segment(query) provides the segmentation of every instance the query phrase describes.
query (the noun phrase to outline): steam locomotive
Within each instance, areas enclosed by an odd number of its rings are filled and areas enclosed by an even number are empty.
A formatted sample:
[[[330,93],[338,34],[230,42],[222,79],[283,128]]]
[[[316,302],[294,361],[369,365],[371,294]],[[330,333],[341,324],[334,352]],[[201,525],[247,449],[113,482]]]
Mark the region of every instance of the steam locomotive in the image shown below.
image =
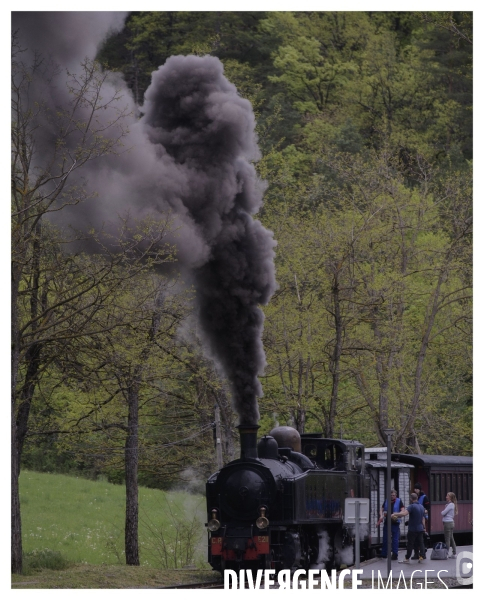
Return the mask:
[[[257,427],[239,427],[241,446],[241,456],[210,477],[206,485],[209,540],[208,559],[214,570],[223,571],[227,569],[270,569],[312,568],[329,569],[354,564],[353,541],[354,527],[343,523],[345,499],[349,497],[369,497],[369,479],[365,476],[364,461],[364,446],[358,442],[323,438],[321,434],[300,434],[292,427],[277,427],[257,443]],[[361,548],[369,550],[367,537],[363,536]]]
[[[366,559],[374,556],[383,539],[383,526],[375,524],[385,497],[386,468],[386,448],[365,449],[360,442],[323,438],[322,434],[300,434],[292,427],[277,427],[257,442],[257,427],[239,427],[241,456],[210,477],[206,484],[208,545],[208,560],[214,570],[222,572],[226,569],[339,569],[343,564],[349,566],[355,563],[354,525],[344,523],[345,498],[370,498],[370,525],[360,526],[360,557]],[[454,533],[468,543],[472,533],[472,457],[456,457],[392,454],[391,481],[404,505],[408,505],[416,481],[421,482],[432,503],[427,527],[433,541],[442,537],[441,511],[446,492],[454,490],[459,500],[459,516]],[[404,545],[407,532],[407,523],[402,519],[400,540]]]

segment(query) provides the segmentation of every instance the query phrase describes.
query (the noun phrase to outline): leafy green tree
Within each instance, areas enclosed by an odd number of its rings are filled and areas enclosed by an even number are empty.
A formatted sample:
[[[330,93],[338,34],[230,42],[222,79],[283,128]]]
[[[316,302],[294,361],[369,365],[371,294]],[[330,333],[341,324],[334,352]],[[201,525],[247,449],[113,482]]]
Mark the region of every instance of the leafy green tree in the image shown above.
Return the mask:
[[[144,94],[151,80],[151,73],[164,63],[169,56],[180,54],[213,54],[227,62],[254,65],[260,63],[264,55],[264,50],[257,32],[258,23],[263,13],[247,11],[243,12],[232,11],[228,12],[170,11],[142,11],[131,13],[127,20],[125,29],[107,40],[99,54],[99,60],[108,64],[110,68],[123,71],[128,84],[132,90],[137,103],[142,104]]]
[[[345,83],[354,71],[356,66],[353,61],[355,51],[366,44],[366,39],[370,31],[368,16],[364,13],[327,13],[323,12],[311,13],[270,13],[261,25],[266,32],[277,31],[282,43],[274,53],[274,66],[281,74],[268,77],[271,81],[283,84],[293,99],[295,108],[303,113],[315,113],[326,111],[331,105],[338,104],[338,97]]]
[[[86,348],[79,348],[74,364],[77,374],[87,379],[89,374],[99,382],[99,390],[94,390],[93,403],[87,412],[79,417],[77,423],[83,426],[90,420],[94,420],[96,428],[106,431],[113,428],[119,428],[125,435],[124,452],[124,465],[126,489],[125,552],[126,564],[139,565],[138,532],[138,487],[140,406],[143,401],[153,403],[141,394],[148,381],[155,377],[158,365],[154,362],[161,339],[177,326],[181,317],[175,303],[165,301],[167,283],[154,276],[146,275],[131,279],[131,288],[125,288],[122,293],[108,309],[98,313],[95,320],[100,332]],[[115,412],[115,420],[106,420],[107,414],[101,409],[116,400],[120,401],[126,415],[122,416]],[[87,359],[87,365],[83,369],[82,362]],[[105,396],[99,401],[100,393]]]
[[[284,415],[302,428],[305,420],[300,415],[319,414],[319,426],[329,435],[334,435],[338,421],[347,429],[351,417],[350,430],[366,441],[384,443],[383,429],[390,424],[397,429],[397,444],[402,448],[419,449],[419,438],[427,445],[431,437],[423,422],[440,407],[453,402],[452,396],[442,390],[436,368],[444,362],[449,351],[445,339],[454,339],[455,351],[467,353],[470,315],[470,273],[465,264],[470,264],[470,179],[467,172],[444,180],[420,159],[420,185],[408,184],[404,165],[394,155],[382,152],[371,157],[338,153],[334,147],[320,150],[319,159],[323,164],[322,176],[314,178],[311,194],[325,200],[313,203],[313,210],[285,212],[280,204],[264,213],[279,242],[276,263],[280,289],[266,311],[265,345],[268,352],[265,386],[268,411]],[[458,375],[464,390],[468,388],[469,370],[461,360],[460,367],[452,369],[454,379]],[[465,402],[460,402],[465,414],[458,419],[461,428],[468,422]],[[378,439],[368,437],[368,422]],[[446,442],[436,436],[432,447]],[[363,429],[355,433],[355,423]]]
[[[59,249],[59,242],[45,218],[48,214],[81,201],[88,195],[80,186],[69,185],[73,174],[89,162],[111,153],[118,147],[125,132],[122,125],[124,113],[115,106],[120,92],[114,89],[110,98],[102,98],[100,90],[109,75],[101,71],[97,63],[86,61],[81,65],[79,74],[66,74],[71,100],[62,110],[52,111],[41,101],[33,102],[29,92],[32,87],[46,85],[53,73],[53,66],[35,57],[33,64],[25,64],[22,51],[14,35],[12,43],[12,66],[11,79],[12,101],[12,155],[11,159],[12,205],[12,276],[11,297],[12,379],[11,398],[12,432],[12,572],[21,572],[22,561],[20,511],[18,496],[18,478],[22,448],[27,430],[32,398],[45,364],[53,360],[47,348],[77,333],[66,329],[68,316],[83,315],[84,326],[88,326],[91,314],[97,309],[93,303],[102,282],[110,278],[112,271],[108,266],[93,262],[84,274],[73,281],[73,273],[84,269],[82,258],[63,256]],[[110,110],[115,118],[108,130],[97,118],[99,111]],[[48,149],[39,142],[39,133],[47,122],[52,136]]]

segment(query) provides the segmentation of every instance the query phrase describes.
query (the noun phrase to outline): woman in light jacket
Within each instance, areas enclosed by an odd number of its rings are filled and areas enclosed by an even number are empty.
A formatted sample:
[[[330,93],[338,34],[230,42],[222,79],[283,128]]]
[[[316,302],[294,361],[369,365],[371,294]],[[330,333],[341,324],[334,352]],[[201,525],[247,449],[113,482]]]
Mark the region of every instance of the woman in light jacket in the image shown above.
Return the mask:
[[[449,492],[446,496],[447,505],[441,513],[443,521],[445,543],[448,549],[452,546],[453,554],[448,556],[450,558],[456,558],[456,546],[453,535],[454,525],[454,516],[458,513],[456,496],[453,492]]]

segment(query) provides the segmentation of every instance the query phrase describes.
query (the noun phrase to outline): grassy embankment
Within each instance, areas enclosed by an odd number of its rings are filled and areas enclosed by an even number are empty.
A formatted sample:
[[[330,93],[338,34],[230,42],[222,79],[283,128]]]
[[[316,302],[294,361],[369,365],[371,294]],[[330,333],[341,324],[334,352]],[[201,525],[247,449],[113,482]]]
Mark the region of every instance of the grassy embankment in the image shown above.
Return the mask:
[[[92,481],[74,477],[23,471],[20,478],[20,487],[25,575],[12,577],[13,583],[40,581],[32,587],[122,587],[152,585],[172,585],[185,579],[181,574],[187,567],[191,567],[191,576],[196,577],[194,569],[207,570],[205,551],[206,539],[203,525],[205,514],[203,497],[180,492],[166,492],[144,488],[139,490],[140,516],[140,529],[139,534],[141,568],[124,566],[124,522],[125,488],[102,481]],[[204,579],[211,573],[202,573]]]

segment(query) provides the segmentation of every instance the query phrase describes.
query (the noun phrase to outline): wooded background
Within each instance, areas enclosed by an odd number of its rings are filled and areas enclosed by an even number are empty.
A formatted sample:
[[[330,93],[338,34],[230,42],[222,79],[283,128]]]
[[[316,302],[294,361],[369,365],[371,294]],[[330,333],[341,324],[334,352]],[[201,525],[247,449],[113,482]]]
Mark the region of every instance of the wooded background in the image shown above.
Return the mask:
[[[322,431],[325,436],[357,439],[368,446],[385,445],[384,427],[395,427],[394,449],[399,452],[470,454],[472,450],[472,13],[360,12],[132,12],[123,30],[107,40],[94,63],[84,63],[79,86],[71,89],[77,103],[100,87],[109,70],[121,72],[139,105],[153,72],[173,54],[215,55],[223,62],[226,76],[254,106],[261,157],[256,166],[260,178],[267,182],[263,209],[256,217],[275,234],[277,291],[266,308],[263,339],[267,365],[261,380],[265,396],[259,400],[261,436],[278,423],[294,425],[300,432]],[[176,261],[176,249],[162,243],[171,225],[140,221],[135,230],[126,222],[114,253],[95,230],[88,235],[102,253],[66,252],[66,233],[45,218],[54,202],[82,202],[82,190],[66,188],[69,172],[64,153],[65,123],[75,119],[74,111],[56,115],[51,162],[58,169],[56,195],[49,191],[53,168],[33,175],[30,166],[36,132],[29,129],[36,108],[24,104],[22,92],[34,76],[20,60],[14,45],[12,147],[13,248],[12,343],[14,446],[18,468],[70,473],[122,483],[132,478],[143,485],[165,489],[180,481],[196,481],[199,490],[216,465],[213,424],[216,405],[220,410],[224,462],[236,456],[237,437],[228,384],[201,349],[192,292],[171,270],[156,268]],[[124,132],[105,138],[92,121],[79,142],[76,169],[115,150]],[[136,452],[139,462],[130,470],[130,456]]]

